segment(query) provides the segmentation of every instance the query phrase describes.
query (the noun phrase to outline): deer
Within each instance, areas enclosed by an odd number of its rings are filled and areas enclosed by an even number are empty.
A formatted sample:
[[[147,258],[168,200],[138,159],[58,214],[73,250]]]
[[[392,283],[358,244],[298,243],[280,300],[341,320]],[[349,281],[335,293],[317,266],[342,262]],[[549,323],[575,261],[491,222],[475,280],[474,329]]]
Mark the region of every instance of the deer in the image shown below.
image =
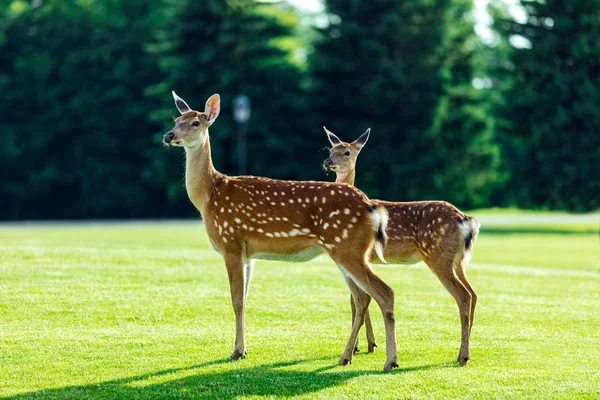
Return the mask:
[[[362,191],[348,185],[331,182],[277,180],[253,176],[228,176],[217,171],[213,166],[209,134],[208,130],[220,113],[220,96],[215,94],[208,98],[203,112],[192,110],[173,90],[172,95],[180,115],[174,120],[175,126],[162,137],[166,146],[183,147],[185,154],[185,186],[190,201],[200,213],[211,245],[223,257],[229,280],[231,299],[236,322],[234,350],[229,359],[236,360],[246,358],[245,321],[246,303],[255,260],[307,261],[326,253],[338,266],[352,294],[357,312],[350,336],[338,364],[345,365],[351,363],[357,336],[363,321],[362,317],[372,297],[383,313],[386,335],[386,360],[383,371],[389,371],[398,366],[395,329],[393,290],[371,270],[368,260],[373,250],[382,258],[386,241],[387,213],[384,207],[370,201]]]
[[[390,264],[413,264],[423,261],[453,297],[458,305],[461,324],[461,344],[457,360],[460,365],[466,365],[470,359],[470,335],[474,319],[477,296],[468,279],[465,270],[470,260],[474,244],[479,232],[480,225],[473,217],[463,213],[450,203],[443,201],[394,202],[378,200],[372,200],[377,204],[386,208],[389,216],[387,228],[388,241],[384,251],[384,259]],[[352,143],[343,142],[333,133],[323,126],[331,146],[328,157],[323,164],[323,169],[336,173],[336,182],[354,186],[357,157],[369,138],[370,128]],[[377,347],[368,309],[366,309],[364,317],[369,353]],[[351,297],[352,314],[353,322],[361,311],[355,309],[354,302]],[[377,259],[371,258],[371,263],[380,263]],[[359,350],[357,341],[355,351]]]

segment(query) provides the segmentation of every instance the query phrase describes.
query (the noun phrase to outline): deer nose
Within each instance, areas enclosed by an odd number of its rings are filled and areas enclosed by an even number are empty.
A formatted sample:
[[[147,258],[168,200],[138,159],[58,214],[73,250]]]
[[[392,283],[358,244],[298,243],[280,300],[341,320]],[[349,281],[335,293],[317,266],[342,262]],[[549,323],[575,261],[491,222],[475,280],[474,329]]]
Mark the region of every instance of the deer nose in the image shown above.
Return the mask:
[[[331,167],[333,164],[333,162],[331,158],[329,158],[325,160],[323,164],[324,164],[325,167]]]
[[[174,137],[174,133],[170,131],[165,134],[164,133],[163,139],[164,143],[170,143],[172,141]]]

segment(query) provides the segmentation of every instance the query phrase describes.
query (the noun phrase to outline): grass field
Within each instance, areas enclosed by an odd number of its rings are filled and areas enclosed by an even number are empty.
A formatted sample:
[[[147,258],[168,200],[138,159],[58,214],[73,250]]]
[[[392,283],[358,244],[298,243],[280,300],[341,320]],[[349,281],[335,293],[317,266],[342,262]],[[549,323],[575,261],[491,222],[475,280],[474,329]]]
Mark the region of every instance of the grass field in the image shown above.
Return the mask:
[[[255,397],[382,398],[600,398],[600,251],[597,216],[581,219],[558,216],[483,212],[477,215],[483,225],[468,272],[479,299],[472,336],[471,363],[462,369],[456,362],[461,335],[456,304],[425,265],[375,267],[376,272],[395,289],[399,368],[388,374],[380,372],[385,361],[383,321],[375,305],[370,306],[380,349],[373,354],[357,353],[351,366],[336,365],[350,330],[349,294],[338,269],[324,256],[307,263],[258,262],[250,291],[246,322],[248,359],[232,362],[227,359],[233,348],[234,322],[226,273],[222,260],[210,247],[200,222],[177,222],[0,226],[0,398],[22,399],[250,398]]]

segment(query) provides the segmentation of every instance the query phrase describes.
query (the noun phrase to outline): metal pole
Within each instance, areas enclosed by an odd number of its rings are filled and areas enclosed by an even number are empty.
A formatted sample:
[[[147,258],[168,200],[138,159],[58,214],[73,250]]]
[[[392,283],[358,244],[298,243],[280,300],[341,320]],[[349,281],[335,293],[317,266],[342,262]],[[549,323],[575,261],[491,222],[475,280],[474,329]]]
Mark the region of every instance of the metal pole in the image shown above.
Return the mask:
[[[248,175],[248,166],[247,133],[247,123],[243,122],[238,124],[238,175]]]

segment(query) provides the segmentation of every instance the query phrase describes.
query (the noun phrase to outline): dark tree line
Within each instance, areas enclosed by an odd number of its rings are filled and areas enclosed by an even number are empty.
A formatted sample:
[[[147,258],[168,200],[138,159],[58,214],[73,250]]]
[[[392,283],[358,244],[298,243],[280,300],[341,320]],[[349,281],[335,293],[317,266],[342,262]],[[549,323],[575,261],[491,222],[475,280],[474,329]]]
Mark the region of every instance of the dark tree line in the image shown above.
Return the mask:
[[[321,126],[325,125],[344,139],[353,140],[370,126],[373,135],[359,158],[357,184],[371,196],[395,200],[444,199],[464,208],[510,206],[584,211],[598,208],[600,149],[600,84],[599,3],[591,0],[524,2],[528,21],[516,21],[505,9],[493,8],[497,44],[485,47],[475,34],[470,0],[398,1],[327,0],[327,25],[313,30],[303,22],[307,17],[284,3],[264,3],[251,0],[112,0],[84,2],[0,0],[0,219],[194,216],[183,187],[183,153],[163,148],[159,138],[171,123],[175,111],[169,94],[173,88],[194,107],[201,109],[209,94],[220,92],[224,106],[211,134],[215,164],[223,172],[236,173],[236,126],[232,119],[231,101],[241,92],[253,100],[249,134],[250,173],[284,179],[330,179],[319,169],[327,142]],[[492,82],[491,87],[475,88],[472,83],[477,76]],[[515,35],[527,39],[528,46],[520,48],[510,44]]]

